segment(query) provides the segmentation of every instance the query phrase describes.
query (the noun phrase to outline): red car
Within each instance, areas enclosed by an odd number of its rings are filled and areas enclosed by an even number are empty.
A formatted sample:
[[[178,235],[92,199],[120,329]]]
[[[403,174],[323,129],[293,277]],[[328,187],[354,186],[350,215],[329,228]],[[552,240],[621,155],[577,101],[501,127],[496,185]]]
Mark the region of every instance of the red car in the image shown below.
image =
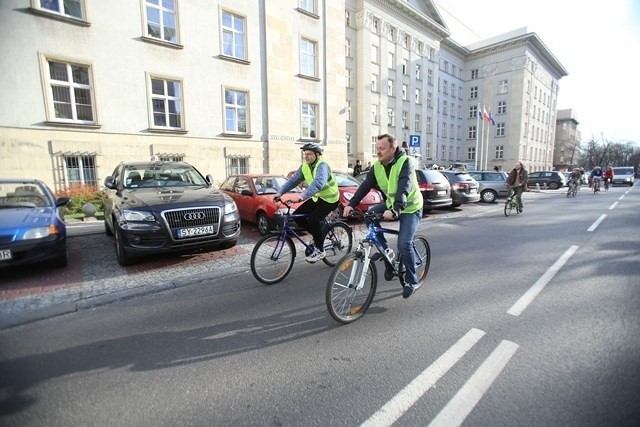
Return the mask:
[[[230,176],[221,184],[220,189],[233,198],[238,208],[241,219],[256,224],[260,233],[264,235],[276,227],[274,217],[287,209],[280,204],[272,200],[286,181],[286,178],[280,175],[262,174],[240,174]],[[301,188],[297,187],[281,197],[285,200],[296,200],[300,198],[302,192]],[[296,209],[300,204],[296,203],[291,206]]]
[[[340,204],[337,209],[337,214],[342,217],[343,210],[347,205],[357,190],[361,182],[352,176],[351,175],[339,172],[333,172],[338,184],[340,195]],[[362,212],[366,212],[370,206],[376,205],[384,202],[384,198],[381,192],[375,189],[371,189],[369,192],[355,208]],[[287,175],[290,177],[294,174],[294,170]]]

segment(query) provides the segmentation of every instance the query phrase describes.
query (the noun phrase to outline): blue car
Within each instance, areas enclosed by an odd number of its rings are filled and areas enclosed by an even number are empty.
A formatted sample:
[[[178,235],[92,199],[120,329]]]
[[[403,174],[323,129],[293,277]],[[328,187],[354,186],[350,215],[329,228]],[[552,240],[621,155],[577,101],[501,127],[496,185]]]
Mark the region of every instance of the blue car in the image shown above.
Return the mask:
[[[0,268],[33,263],[41,263],[45,262],[56,267],[65,267],[68,262],[66,242],[66,227],[64,222],[58,214],[58,207],[65,205],[70,199],[66,197],[56,199],[53,192],[44,182],[34,179],[0,179]]]

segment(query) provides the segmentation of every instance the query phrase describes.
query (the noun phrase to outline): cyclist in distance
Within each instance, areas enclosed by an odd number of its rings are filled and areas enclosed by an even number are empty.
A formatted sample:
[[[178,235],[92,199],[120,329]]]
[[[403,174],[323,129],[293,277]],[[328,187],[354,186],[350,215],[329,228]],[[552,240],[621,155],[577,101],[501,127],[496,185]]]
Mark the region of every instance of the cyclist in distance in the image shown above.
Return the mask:
[[[517,161],[514,167],[509,174],[506,183],[507,186],[513,189],[514,196],[518,205],[517,209],[521,214],[523,210],[522,193],[527,189],[528,174],[521,161]]]
[[[574,168],[570,176],[570,180],[569,184],[570,186],[574,185],[578,187],[581,185],[582,174],[578,168]]]
[[[376,150],[378,159],[367,173],[366,177],[343,212],[346,218],[371,189],[375,187],[382,191],[385,197],[385,203],[373,206],[368,210],[383,214],[384,220],[392,220],[399,219],[398,250],[401,254],[405,269],[405,285],[403,289],[403,297],[408,298],[419,288],[416,272],[416,261],[412,243],[419,223],[422,217],[423,198],[419,189],[413,161],[402,148],[398,147],[396,139],[387,133],[377,137]],[[385,235],[379,234],[380,241],[386,246]],[[375,261],[379,259],[380,254],[376,253],[371,259]]]
[[[612,181],[614,177],[614,172],[612,168],[609,165],[604,173],[605,186],[608,187],[612,185]]]
[[[595,181],[601,181],[603,178],[603,172],[600,166],[595,166],[590,175],[589,181],[590,185],[590,187],[595,184],[594,180]]]
[[[280,201],[281,196],[304,181],[308,185],[300,197],[299,202],[304,202],[296,209],[295,214],[307,214],[308,216],[294,219],[298,226],[305,229],[312,235],[315,246],[314,252],[310,254],[305,258],[307,262],[314,263],[325,258],[323,248],[326,231],[323,222],[327,215],[338,207],[339,201],[339,192],[337,182],[328,163],[322,158],[323,150],[321,146],[316,143],[306,143],[301,147],[304,157],[304,162],[281,188],[273,201]]]

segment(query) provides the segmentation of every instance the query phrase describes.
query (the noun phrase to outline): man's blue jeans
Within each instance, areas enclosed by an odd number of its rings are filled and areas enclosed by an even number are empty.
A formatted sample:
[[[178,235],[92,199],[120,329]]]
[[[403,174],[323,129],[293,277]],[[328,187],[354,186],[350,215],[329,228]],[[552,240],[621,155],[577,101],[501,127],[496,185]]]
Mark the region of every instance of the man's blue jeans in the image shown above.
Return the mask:
[[[413,248],[413,239],[416,233],[418,225],[422,216],[422,210],[411,214],[403,213],[399,217],[398,252],[402,255],[402,259],[405,267],[405,283],[410,284],[416,284],[418,280],[416,273],[416,265],[415,252]],[[383,203],[372,207],[368,210],[381,214],[387,209]],[[387,243],[384,235],[378,234],[379,238],[386,248]]]

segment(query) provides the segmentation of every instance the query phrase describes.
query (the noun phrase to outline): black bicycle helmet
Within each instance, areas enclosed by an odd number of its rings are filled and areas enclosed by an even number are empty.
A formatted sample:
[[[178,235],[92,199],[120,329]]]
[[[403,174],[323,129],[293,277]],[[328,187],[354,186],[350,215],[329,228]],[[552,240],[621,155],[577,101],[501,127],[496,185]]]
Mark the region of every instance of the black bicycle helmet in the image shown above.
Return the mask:
[[[301,150],[306,151],[312,151],[320,155],[324,154],[323,153],[323,149],[319,144],[315,143],[305,143],[301,148]]]

